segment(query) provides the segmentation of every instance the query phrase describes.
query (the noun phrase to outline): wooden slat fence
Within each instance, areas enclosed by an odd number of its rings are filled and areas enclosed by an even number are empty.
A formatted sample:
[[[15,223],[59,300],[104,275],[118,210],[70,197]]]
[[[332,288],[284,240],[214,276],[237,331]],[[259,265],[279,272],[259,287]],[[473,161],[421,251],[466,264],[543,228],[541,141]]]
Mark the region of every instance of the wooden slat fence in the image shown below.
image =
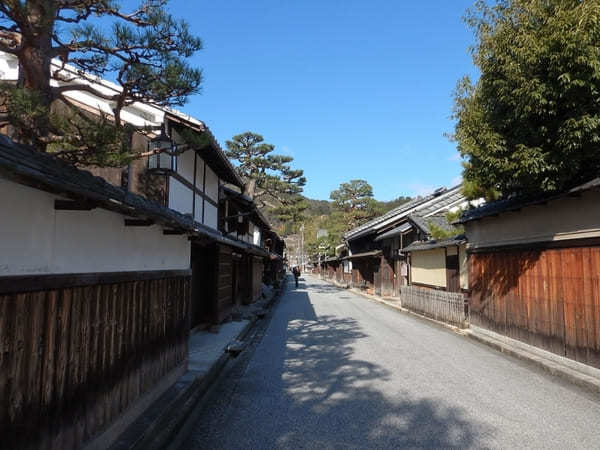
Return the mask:
[[[455,325],[463,328],[468,327],[469,321],[468,309],[466,307],[466,299],[464,294],[444,291],[414,286],[400,286],[400,299],[402,307],[434,319]]]
[[[520,250],[474,253],[469,256],[472,319],[474,324],[590,365],[600,368],[600,247],[579,247],[536,250]]]
[[[3,277],[0,286],[0,434],[5,448],[74,449],[107,426],[122,412],[170,371],[184,362],[187,356],[187,347],[190,273],[176,275],[163,272],[128,274],[129,280],[122,274],[51,276],[28,277]],[[33,290],[41,285],[57,287]]]

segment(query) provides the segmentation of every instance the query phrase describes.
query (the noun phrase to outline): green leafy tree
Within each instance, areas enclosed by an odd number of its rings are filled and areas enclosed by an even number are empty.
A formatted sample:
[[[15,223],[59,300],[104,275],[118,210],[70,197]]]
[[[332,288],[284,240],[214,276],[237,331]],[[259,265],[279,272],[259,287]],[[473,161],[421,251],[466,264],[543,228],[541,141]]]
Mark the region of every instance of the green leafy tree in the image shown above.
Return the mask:
[[[334,204],[334,207],[344,215],[345,229],[344,231],[348,231],[375,217],[378,213],[377,208],[377,203],[373,197],[373,191],[371,185],[364,180],[357,179],[341,184],[338,189],[331,192],[330,197]]]
[[[472,51],[475,64],[482,74],[475,84],[466,77],[459,82],[455,96],[454,116],[456,124],[454,137],[464,161],[465,192],[471,197],[484,196],[491,198],[502,195],[560,191],[594,177],[600,173],[600,2],[596,0],[500,0],[491,6],[480,0],[467,14],[466,21],[474,31],[477,40]]]
[[[308,206],[301,194],[306,181],[302,170],[293,169],[290,164],[294,159],[289,156],[274,154],[275,146],[264,142],[264,138],[260,135],[250,132],[246,132],[235,136],[226,142],[227,149],[225,153],[231,159],[237,162],[236,169],[245,182],[243,193],[255,201],[258,207],[267,210],[279,220],[288,224],[292,224],[292,229],[304,220],[304,212]]]
[[[133,152],[129,144],[132,132],[151,132],[146,129],[135,129],[121,120],[121,112],[136,101],[161,106],[181,106],[190,94],[198,92],[201,81],[201,71],[189,66],[186,59],[201,48],[201,40],[191,34],[186,23],[176,19],[166,11],[167,0],[143,0],[135,10],[127,10],[114,0],[5,0],[0,3],[0,50],[13,56],[18,60],[20,71],[18,83],[1,87],[5,103],[2,121],[14,126],[17,138],[47,151],[56,151],[71,161],[104,165],[120,165],[140,155]],[[104,115],[86,113],[73,105],[66,94],[70,91],[84,91],[110,103],[113,113]],[[120,87],[117,92],[97,88],[96,77],[111,78]],[[77,74],[51,68],[53,60],[73,67]]]

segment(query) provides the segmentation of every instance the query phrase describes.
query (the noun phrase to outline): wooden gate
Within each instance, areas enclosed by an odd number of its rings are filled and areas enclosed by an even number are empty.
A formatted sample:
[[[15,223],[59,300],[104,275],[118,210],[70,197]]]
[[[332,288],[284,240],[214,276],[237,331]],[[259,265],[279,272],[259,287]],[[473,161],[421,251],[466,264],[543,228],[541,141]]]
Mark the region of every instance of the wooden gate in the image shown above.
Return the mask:
[[[471,292],[471,307],[472,323],[556,353],[596,367],[600,367],[600,247],[580,247],[561,249],[504,251],[471,254],[469,258],[469,276]]]

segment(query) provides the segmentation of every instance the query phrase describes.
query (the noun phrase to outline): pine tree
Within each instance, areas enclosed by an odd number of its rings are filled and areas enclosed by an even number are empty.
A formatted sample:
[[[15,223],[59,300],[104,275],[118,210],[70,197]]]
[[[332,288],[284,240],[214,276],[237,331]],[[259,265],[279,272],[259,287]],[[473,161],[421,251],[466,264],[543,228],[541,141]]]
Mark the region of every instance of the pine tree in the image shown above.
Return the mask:
[[[289,156],[274,154],[275,146],[264,142],[264,138],[260,135],[250,132],[246,132],[235,136],[230,140],[226,141],[226,155],[237,163],[236,169],[245,182],[243,193],[255,201],[259,208],[267,210],[282,221],[294,224],[300,224],[304,219],[303,211],[308,207],[301,194],[306,181],[302,170],[292,169],[290,164],[294,159]]]
[[[346,226],[346,232],[373,218],[378,215],[377,203],[373,197],[373,191],[371,185],[364,180],[357,179],[341,184],[338,189],[331,192],[330,198],[334,203],[334,207],[339,211],[343,212]]]
[[[5,0],[0,3],[0,50],[17,58],[20,68],[20,78],[17,86],[3,86],[2,93],[5,103],[3,121],[14,126],[21,141],[35,145],[42,150],[56,152],[73,162],[118,166],[137,156],[129,146],[132,132],[151,132],[146,129],[135,129],[121,120],[123,109],[137,102],[161,106],[182,106],[188,96],[199,91],[202,71],[189,66],[186,59],[201,48],[201,40],[191,34],[186,23],[177,20],[166,11],[167,0],[144,0],[134,11],[127,11],[115,0]],[[71,91],[84,91],[111,103],[112,113],[103,115],[85,113],[73,106],[65,94]],[[97,77],[110,79],[118,84],[120,90],[114,94],[97,88]],[[52,61],[68,64],[77,71],[77,76],[69,75],[63,70],[52,70]]]

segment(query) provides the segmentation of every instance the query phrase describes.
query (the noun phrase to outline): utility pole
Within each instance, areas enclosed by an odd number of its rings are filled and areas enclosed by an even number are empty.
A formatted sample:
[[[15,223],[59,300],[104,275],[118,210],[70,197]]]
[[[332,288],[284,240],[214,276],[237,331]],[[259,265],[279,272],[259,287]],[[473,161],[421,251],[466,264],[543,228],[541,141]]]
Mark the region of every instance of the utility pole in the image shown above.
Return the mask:
[[[304,223],[302,223],[300,228],[301,236],[300,235],[301,241],[301,246],[300,244],[301,250],[301,261],[300,265],[301,265],[303,271],[305,270],[304,251],[304,232],[305,226],[304,228]]]

